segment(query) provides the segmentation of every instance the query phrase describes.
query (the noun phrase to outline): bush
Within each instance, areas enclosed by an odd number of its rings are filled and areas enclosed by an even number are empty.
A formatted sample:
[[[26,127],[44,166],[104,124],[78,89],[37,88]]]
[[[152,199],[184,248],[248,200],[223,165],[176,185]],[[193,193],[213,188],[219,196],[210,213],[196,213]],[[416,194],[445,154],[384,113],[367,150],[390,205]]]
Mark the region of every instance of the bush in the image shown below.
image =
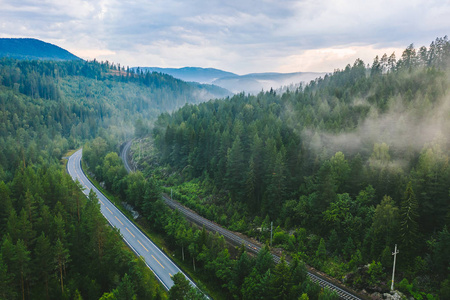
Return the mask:
[[[369,268],[367,272],[369,276],[369,277],[368,281],[370,285],[379,285],[380,283],[380,279],[383,275],[382,266],[380,262],[378,262],[372,261],[372,262],[369,266]]]

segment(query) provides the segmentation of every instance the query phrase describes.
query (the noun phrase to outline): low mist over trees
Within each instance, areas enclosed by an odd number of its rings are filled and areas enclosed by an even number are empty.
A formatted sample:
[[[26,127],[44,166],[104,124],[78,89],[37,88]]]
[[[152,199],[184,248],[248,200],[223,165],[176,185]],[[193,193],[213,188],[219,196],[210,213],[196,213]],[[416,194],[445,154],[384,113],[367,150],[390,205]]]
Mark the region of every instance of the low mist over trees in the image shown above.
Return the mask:
[[[355,267],[374,261],[382,267],[372,275],[386,284],[392,263],[390,252],[397,243],[401,252],[398,258],[400,277],[415,280],[410,294],[417,288],[433,290],[448,289],[448,261],[441,260],[441,243],[446,243],[450,218],[450,171],[448,163],[450,125],[449,108],[450,43],[446,37],[436,39],[431,45],[417,50],[411,44],[397,59],[394,54],[375,58],[371,68],[359,59],[353,64],[295,90],[279,95],[272,91],[253,96],[240,94],[229,99],[211,101],[197,105],[187,105],[174,113],[161,115],[155,125],[153,137],[159,160],[165,167],[147,169],[170,185],[175,185],[177,195],[194,209],[232,229],[246,232],[265,241],[269,237],[256,229],[265,227],[264,218],[279,226],[280,236],[276,243],[287,250],[307,257],[308,262],[337,276],[354,272],[349,282],[362,288],[361,273]],[[350,262],[349,267],[333,267],[341,262]],[[307,231],[306,239],[298,232]],[[200,192],[187,188],[191,184]],[[436,260],[445,265],[437,268]]]
[[[59,160],[70,149],[74,149],[89,141],[98,148],[107,151],[117,149],[117,144],[133,134],[133,126],[136,119],[145,120],[144,127],[163,110],[170,110],[192,101],[200,101],[201,87],[195,87],[161,74],[136,74],[107,63],[76,61],[65,62],[1,60],[0,61],[0,225],[1,233],[0,256],[0,299],[98,299],[103,296],[109,299],[123,299],[123,294],[144,299],[163,298],[164,292],[149,269],[125,247],[118,234],[109,227],[101,214],[95,195],[91,193],[87,201],[80,189],[81,185],[75,184],[60,165]],[[108,188],[117,189],[121,187],[111,186],[121,168],[113,168],[121,160],[110,154],[101,169]],[[103,152],[99,151],[87,157],[87,161],[97,158]]]
[[[68,150],[84,146],[84,161],[92,174],[120,199],[134,206],[144,224],[166,237],[167,246],[196,273],[228,298],[255,299],[333,299],[337,295],[317,287],[307,279],[305,262],[355,287],[373,292],[386,290],[389,284],[394,244],[399,246],[396,288],[416,298],[449,297],[450,189],[449,147],[450,119],[449,76],[450,43],[446,37],[418,49],[411,45],[400,55],[386,54],[376,58],[369,66],[360,60],[297,89],[278,94],[272,90],[254,96],[242,94],[198,104],[218,91],[214,88],[189,84],[163,74],[134,71],[108,62],[82,61],[59,62],[0,60],[0,298],[11,299],[156,299],[167,297],[147,267],[128,250],[100,214],[96,197],[92,192],[87,200],[61,166],[60,159]],[[161,200],[161,193],[172,190],[174,198],[229,229],[242,232],[268,245],[254,258],[243,247],[229,251],[223,237],[189,225],[179,214],[168,209]],[[127,174],[118,155],[118,145],[135,134],[140,141],[132,146],[134,159],[141,171]],[[197,290],[188,288],[177,276],[178,286],[168,295],[173,299],[185,294],[194,299],[203,297]],[[271,239],[274,247],[281,248],[286,255],[275,267],[270,251]],[[273,236],[269,233],[273,221]]]

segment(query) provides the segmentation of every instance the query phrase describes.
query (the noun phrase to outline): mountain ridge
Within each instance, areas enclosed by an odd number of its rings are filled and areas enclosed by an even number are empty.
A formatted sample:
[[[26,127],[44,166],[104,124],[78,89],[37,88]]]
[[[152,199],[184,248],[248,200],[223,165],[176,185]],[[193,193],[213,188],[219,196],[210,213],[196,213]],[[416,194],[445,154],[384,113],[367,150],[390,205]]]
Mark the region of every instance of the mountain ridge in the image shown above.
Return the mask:
[[[213,68],[190,67],[176,68],[144,67],[133,67],[134,71],[138,69],[143,71],[164,73],[185,81],[191,81],[216,85],[226,89],[234,93],[238,93],[243,91],[256,94],[262,90],[269,90],[272,88],[276,89],[285,86],[293,84],[298,84],[302,82],[306,83],[317,78],[325,75],[325,72],[303,72],[281,73],[274,72],[260,73],[252,73],[240,75],[234,73]]]
[[[234,73],[214,68],[189,67],[175,68],[148,67],[147,67],[134,67],[131,69],[137,70],[138,68],[144,72],[155,72],[164,73],[185,81],[191,81],[210,84],[216,79],[225,77],[230,76],[240,76]]]
[[[82,59],[62,48],[56,45],[32,38],[0,38],[0,57],[4,57],[25,60],[50,60],[57,61],[78,60],[82,60]]]

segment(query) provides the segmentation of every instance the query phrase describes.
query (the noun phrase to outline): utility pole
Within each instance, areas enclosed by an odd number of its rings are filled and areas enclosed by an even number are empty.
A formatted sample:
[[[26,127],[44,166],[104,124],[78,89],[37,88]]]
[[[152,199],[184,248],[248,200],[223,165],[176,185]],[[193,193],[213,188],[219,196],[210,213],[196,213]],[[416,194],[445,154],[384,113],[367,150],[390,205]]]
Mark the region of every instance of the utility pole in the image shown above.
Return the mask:
[[[399,252],[399,250],[397,250],[397,244],[395,244],[395,249],[393,253],[391,254],[394,256],[393,269],[392,277],[391,290],[395,289],[394,288],[394,282],[395,268],[396,260],[396,256]]]
[[[272,238],[273,226],[273,222],[271,222],[271,231],[270,242],[270,246],[272,246]]]

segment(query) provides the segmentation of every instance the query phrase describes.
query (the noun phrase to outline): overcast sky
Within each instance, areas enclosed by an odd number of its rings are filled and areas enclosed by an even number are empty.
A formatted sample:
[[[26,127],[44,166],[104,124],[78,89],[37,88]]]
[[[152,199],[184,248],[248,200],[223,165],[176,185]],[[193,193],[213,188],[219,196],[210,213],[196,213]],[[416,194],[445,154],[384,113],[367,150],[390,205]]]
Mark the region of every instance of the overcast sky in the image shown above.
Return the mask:
[[[333,71],[355,61],[358,57],[371,64],[375,56],[395,51],[398,58],[405,47],[412,43],[418,48],[423,45],[428,46],[433,39],[450,34],[450,0],[383,0],[377,1],[345,0],[261,0],[257,1],[249,0],[88,0],[0,0],[0,37],[19,37],[36,38],[59,46],[84,59],[108,60],[122,65],[135,66],[179,67],[188,66],[211,67],[242,74],[257,72]]]

